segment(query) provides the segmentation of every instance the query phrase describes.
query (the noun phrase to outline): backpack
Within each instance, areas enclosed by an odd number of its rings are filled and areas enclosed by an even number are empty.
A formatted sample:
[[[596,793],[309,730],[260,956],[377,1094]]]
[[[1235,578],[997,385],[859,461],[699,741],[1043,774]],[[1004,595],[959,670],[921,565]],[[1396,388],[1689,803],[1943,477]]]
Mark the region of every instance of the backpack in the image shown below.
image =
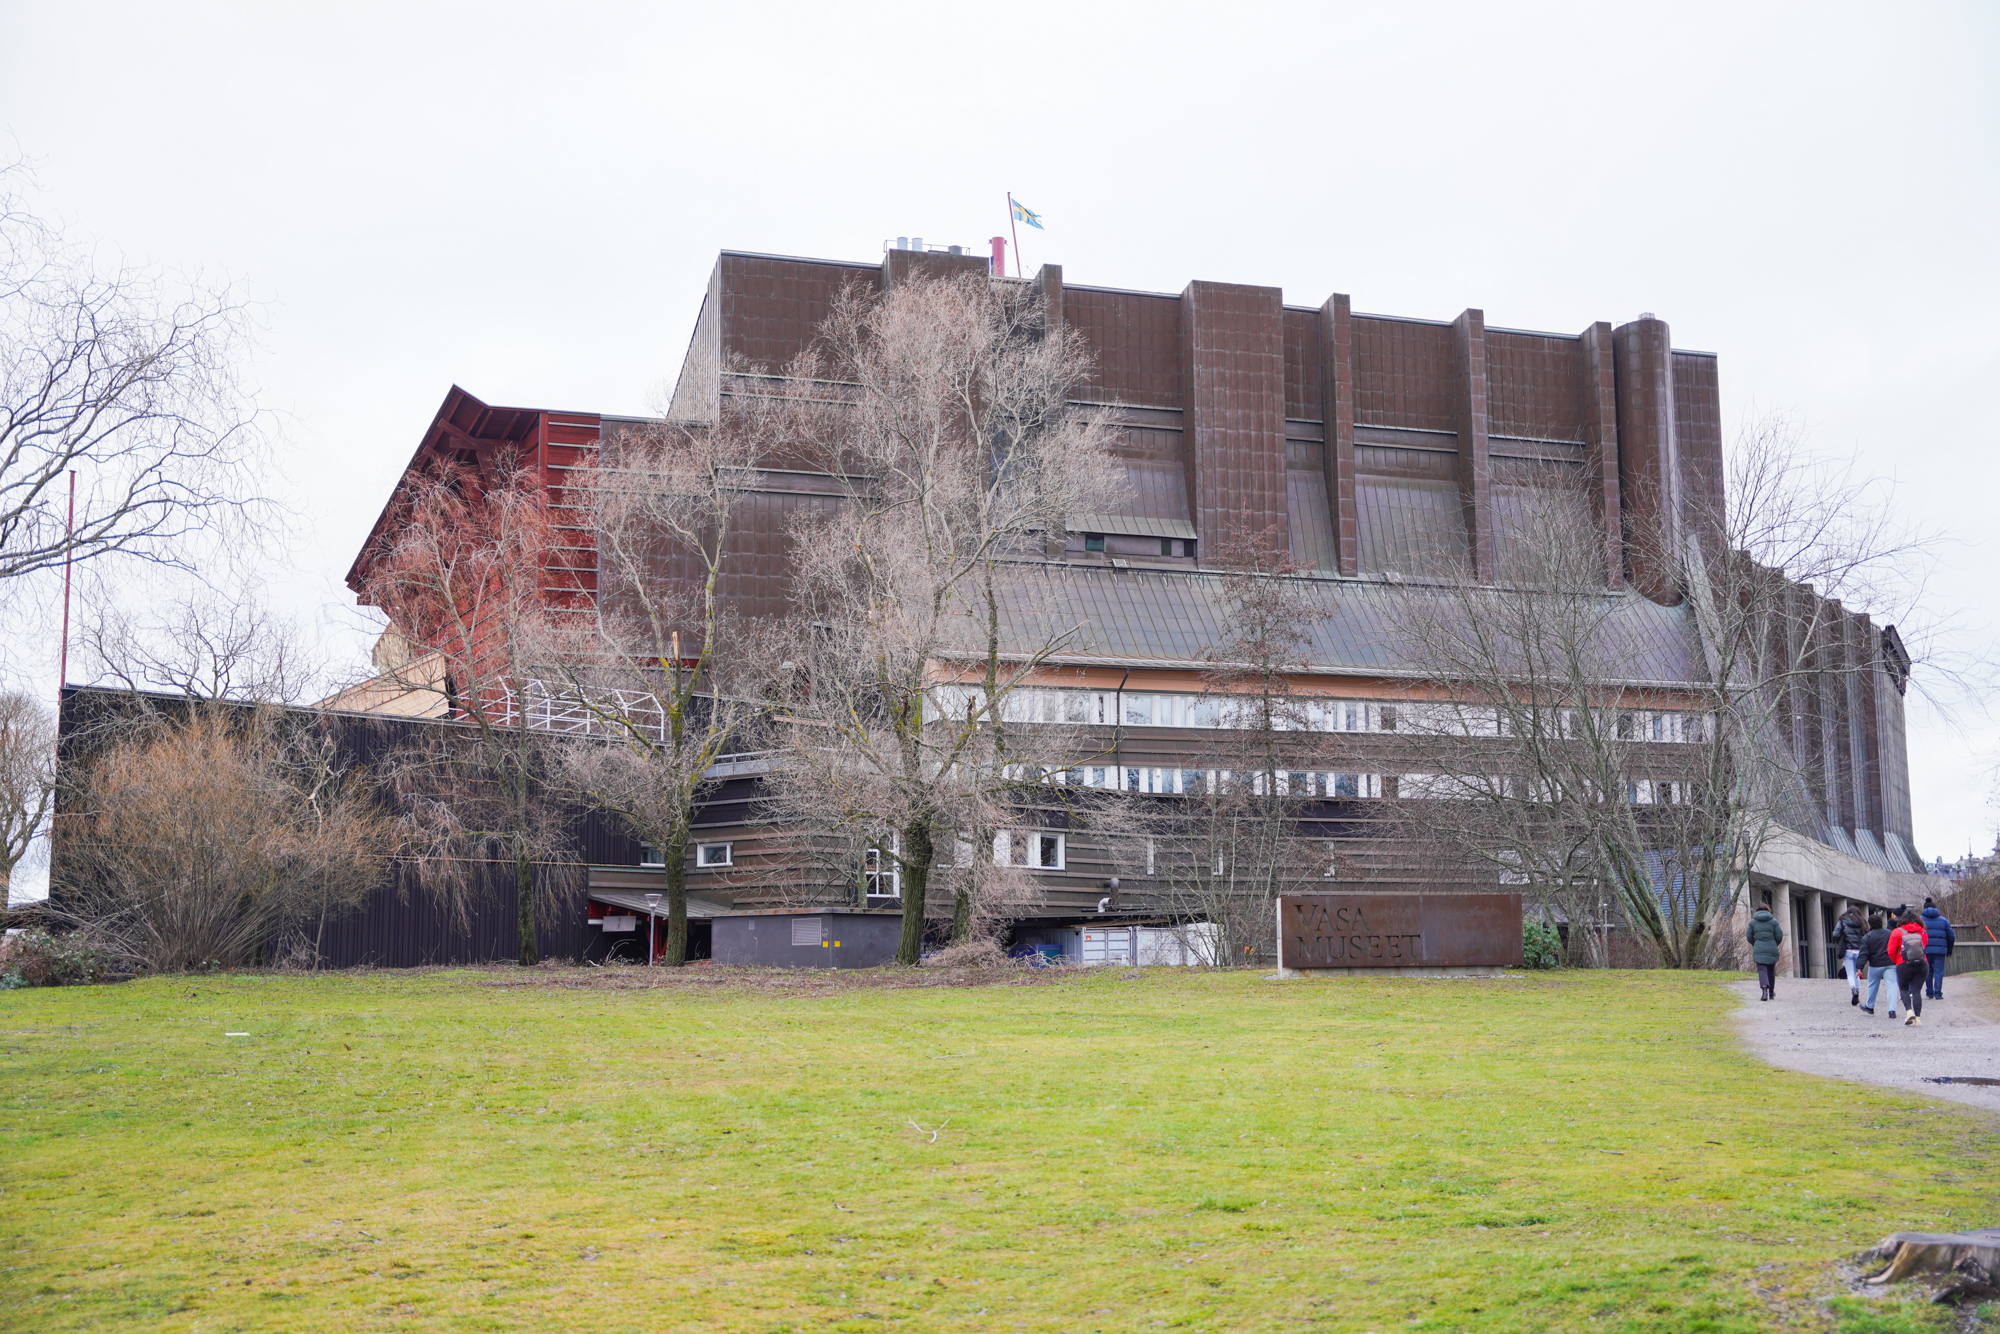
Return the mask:
[[[1925,938],[1919,928],[1904,928],[1901,932],[1900,959],[1903,964],[1915,964],[1925,960]]]

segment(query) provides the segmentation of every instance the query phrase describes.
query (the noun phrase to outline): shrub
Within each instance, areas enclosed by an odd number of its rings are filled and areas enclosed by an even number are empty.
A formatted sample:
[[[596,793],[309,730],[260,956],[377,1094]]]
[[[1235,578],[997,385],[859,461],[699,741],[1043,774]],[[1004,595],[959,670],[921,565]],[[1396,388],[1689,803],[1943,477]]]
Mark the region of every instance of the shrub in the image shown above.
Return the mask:
[[[65,822],[65,855],[58,887],[64,912],[128,970],[166,972],[270,962],[287,955],[287,932],[309,933],[356,905],[383,879],[394,848],[394,827],[373,797],[364,774],[344,769],[324,733],[308,725],[286,725],[279,715],[197,714],[183,723],[156,728],[109,748],[91,763]]]
[[[1526,920],[1523,925],[1523,949],[1525,966],[1532,969],[1552,969],[1560,966],[1562,959],[1562,942],[1556,928],[1546,921]]]
[[[965,944],[944,948],[924,956],[922,962],[923,967],[946,968],[995,968],[1019,966],[1017,961],[1009,958],[995,941],[979,939]]]
[[[86,985],[103,980],[109,969],[108,956],[81,932],[55,936],[37,929],[0,940],[0,990],[35,986]]]

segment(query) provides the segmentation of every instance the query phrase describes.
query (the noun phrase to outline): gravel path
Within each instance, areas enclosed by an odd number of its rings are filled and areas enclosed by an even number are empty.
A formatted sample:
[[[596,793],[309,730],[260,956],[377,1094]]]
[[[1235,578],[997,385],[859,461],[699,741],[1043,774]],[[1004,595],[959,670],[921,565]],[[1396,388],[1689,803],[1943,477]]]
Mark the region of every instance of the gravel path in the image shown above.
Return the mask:
[[[1780,978],[1774,1002],[1759,1002],[1754,979],[1731,984],[1742,1003],[1735,1018],[1747,1045],[1772,1064],[1807,1073],[1915,1091],[2000,1112],[2000,1086],[1924,1083],[1923,1076],[1970,1076],[2000,1079],[2000,1000],[1991,984],[1973,975],[1946,977],[1943,1001],[1926,1001],[1921,1027],[1905,1027],[1902,1012],[1893,1023],[1887,1017],[1887,986],[1873,1018],[1850,1004],[1846,980]]]

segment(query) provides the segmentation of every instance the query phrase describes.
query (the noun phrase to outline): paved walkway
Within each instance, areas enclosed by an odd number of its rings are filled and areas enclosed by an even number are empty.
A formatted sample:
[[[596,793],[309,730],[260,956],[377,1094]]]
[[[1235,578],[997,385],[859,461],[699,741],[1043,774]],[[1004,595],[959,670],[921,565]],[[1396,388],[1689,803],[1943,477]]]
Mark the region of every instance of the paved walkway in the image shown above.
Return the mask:
[[[1730,984],[1742,1002],[1735,1019],[1748,1045],[1772,1064],[1807,1073],[1915,1091],[2000,1112],[2000,1086],[1924,1083],[1923,1076],[1970,1076],[2000,1079],[2000,988],[1975,976],[1959,975],[1945,979],[1945,999],[1926,1002],[1921,1027],[1905,1027],[1901,1011],[1893,1024],[1887,1017],[1887,985],[1873,1017],[1850,1005],[1846,980],[1780,978],[1774,1002],[1759,1002],[1754,979]]]

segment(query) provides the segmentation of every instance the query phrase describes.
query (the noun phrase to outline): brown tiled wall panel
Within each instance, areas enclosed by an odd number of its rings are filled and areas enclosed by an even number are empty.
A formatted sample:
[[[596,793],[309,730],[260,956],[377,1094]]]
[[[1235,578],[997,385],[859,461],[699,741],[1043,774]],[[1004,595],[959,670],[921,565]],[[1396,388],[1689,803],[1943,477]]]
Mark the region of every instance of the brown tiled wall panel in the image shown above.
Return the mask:
[[[1179,409],[1182,405],[1181,362],[1181,304],[1179,298],[1064,286],[1064,321],[1084,334],[1095,360],[1095,380],[1085,395],[1093,400],[1124,403],[1136,406]]]
[[[1332,573],[1337,568],[1331,509],[1328,501],[1322,444],[1292,441],[1287,443],[1287,493],[1290,555],[1294,563],[1303,568]]]
[[[1285,417],[1306,420],[1323,420],[1322,397],[1323,320],[1318,310],[1285,308],[1283,315],[1285,350]]]
[[[1457,430],[1451,326],[1356,315],[1353,322],[1357,425],[1385,426],[1450,431]]]
[[[1435,451],[1361,445],[1355,446],[1359,569],[1364,573],[1398,572],[1407,575],[1446,575],[1463,569],[1466,559],[1466,536],[1458,492],[1455,455]]]
[[[724,254],[718,263],[721,275],[720,339],[724,359],[739,355],[750,362],[774,368],[782,366],[810,344],[835,294],[844,284],[853,283],[872,291],[880,286],[877,268]]]
[[[806,508],[832,512],[841,502],[830,495],[759,493],[746,497],[738,511],[724,562],[724,571],[718,587],[732,614],[757,618],[782,616],[790,610],[791,578],[790,543],[776,535],[785,533],[795,514]],[[656,578],[678,580],[685,589],[698,589],[701,570],[693,555],[665,551],[652,562]],[[622,602],[615,588],[606,588],[606,604],[618,611]]]
[[[1126,426],[1113,438],[1112,451],[1119,458],[1184,465],[1182,431]]]
[[[1187,499],[1184,467],[1179,461],[1135,460],[1127,463],[1126,474],[1130,487],[1127,498],[1115,506],[1113,513],[1134,517],[1166,519],[1192,522]]]
[[[1571,519],[1585,532],[1593,525],[1583,463],[1498,457],[1491,459],[1497,573],[1500,580],[1524,580],[1532,569],[1533,546],[1551,521],[1550,506],[1562,506],[1570,511]]]
[[[1683,502],[1691,519],[1704,515],[1721,514],[1724,476],[1717,358],[1705,355],[1675,352],[1674,359],[1675,423]]]
[[[719,410],[719,379],[716,371],[720,364],[719,331],[723,269],[720,261],[713,272],[669,405],[669,416],[680,421],[713,421]]]
[[[1484,333],[1489,436],[1514,435],[1580,441],[1584,439],[1580,410],[1583,399],[1582,369],[1577,339],[1489,330]]]

